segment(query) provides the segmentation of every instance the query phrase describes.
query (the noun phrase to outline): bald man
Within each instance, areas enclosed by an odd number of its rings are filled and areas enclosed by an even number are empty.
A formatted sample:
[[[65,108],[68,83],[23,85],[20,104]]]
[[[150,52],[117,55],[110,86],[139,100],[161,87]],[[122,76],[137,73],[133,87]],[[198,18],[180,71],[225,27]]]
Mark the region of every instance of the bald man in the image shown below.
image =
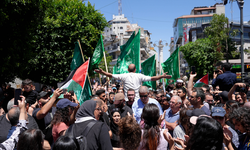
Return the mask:
[[[103,74],[107,76],[107,77],[114,78],[120,80],[122,80],[124,83],[124,87],[125,97],[126,101],[128,101],[127,94],[127,90],[130,89],[130,88],[135,90],[135,100],[137,100],[141,97],[139,97],[139,93],[138,91],[143,81],[154,81],[158,80],[162,78],[166,78],[169,79],[173,76],[169,75],[166,74],[168,73],[163,73],[162,75],[150,77],[151,76],[146,76],[142,74],[138,73],[134,73],[136,72],[136,67],[134,64],[130,64],[128,67],[128,72],[130,73],[120,74],[114,74],[108,73],[99,68],[100,69],[96,69],[95,72]]]

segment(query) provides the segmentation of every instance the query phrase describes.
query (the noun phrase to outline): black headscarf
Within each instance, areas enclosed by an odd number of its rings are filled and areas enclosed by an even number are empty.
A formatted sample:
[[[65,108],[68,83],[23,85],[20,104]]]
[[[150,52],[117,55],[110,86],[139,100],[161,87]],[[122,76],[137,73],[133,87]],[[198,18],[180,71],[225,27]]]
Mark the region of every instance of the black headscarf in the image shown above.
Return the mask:
[[[95,118],[94,113],[96,106],[96,101],[90,100],[85,101],[82,105],[81,105],[76,114],[76,118],[79,119],[77,118],[87,117],[91,117]]]
[[[116,108],[111,111],[110,120],[111,120],[110,123],[111,121],[110,126],[112,132],[117,135],[118,133],[118,126],[115,122],[114,124],[113,115],[116,111],[117,112],[120,114],[120,113],[119,109]]]

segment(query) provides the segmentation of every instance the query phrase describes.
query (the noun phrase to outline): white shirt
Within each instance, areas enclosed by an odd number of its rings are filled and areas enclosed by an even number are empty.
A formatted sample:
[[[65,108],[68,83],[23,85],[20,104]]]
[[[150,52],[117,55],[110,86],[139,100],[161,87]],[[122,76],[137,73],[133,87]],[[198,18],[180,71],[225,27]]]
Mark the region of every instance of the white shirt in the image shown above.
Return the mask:
[[[124,86],[125,96],[126,101],[128,100],[127,97],[127,92],[129,88],[130,90],[130,88],[135,90],[135,100],[138,100],[140,98],[139,95],[139,89],[142,84],[142,81],[151,81],[151,77],[150,76],[146,76],[142,74],[138,73],[134,73],[130,72],[132,73],[118,74],[113,74],[112,77],[116,79],[121,80],[124,82]]]

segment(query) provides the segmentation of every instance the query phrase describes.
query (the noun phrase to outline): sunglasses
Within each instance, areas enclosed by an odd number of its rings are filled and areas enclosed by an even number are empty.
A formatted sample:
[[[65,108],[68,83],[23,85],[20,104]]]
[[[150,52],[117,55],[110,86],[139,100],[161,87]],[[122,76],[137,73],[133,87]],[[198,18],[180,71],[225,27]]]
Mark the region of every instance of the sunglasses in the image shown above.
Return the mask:
[[[99,107],[94,110],[102,111],[103,110]]]
[[[149,96],[147,95],[140,95],[140,97],[144,97],[145,98]]]

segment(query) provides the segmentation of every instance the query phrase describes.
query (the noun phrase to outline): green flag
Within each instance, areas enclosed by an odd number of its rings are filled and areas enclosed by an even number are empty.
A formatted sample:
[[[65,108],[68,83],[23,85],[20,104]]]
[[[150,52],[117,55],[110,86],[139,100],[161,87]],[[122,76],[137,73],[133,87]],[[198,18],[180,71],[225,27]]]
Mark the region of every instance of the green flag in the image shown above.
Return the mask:
[[[117,60],[117,62],[121,62],[121,57],[119,57],[122,56],[126,55],[126,48],[128,48],[128,47],[135,37],[135,30],[132,35],[131,35],[129,39],[125,44],[120,46],[120,56],[119,56]],[[120,63],[116,63],[114,67],[113,68],[113,74],[120,74],[117,72],[119,72],[117,68],[121,67],[117,65],[120,65]]]
[[[121,53],[125,51],[124,50],[128,47],[135,37],[135,31],[134,31],[127,42],[123,45],[120,46],[120,49]]]
[[[100,37],[96,47],[94,51],[93,55],[91,59],[91,62],[89,68],[89,72],[91,72],[95,69],[96,69],[100,68],[98,66],[103,57],[104,50],[103,39],[102,41],[102,36],[100,33]]]
[[[164,72],[168,72],[169,75],[172,75],[172,78],[170,79],[167,80],[171,80],[171,79],[175,81],[176,81],[177,78],[180,78],[179,69],[179,48],[177,48],[165,62],[161,64],[162,68]],[[168,82],[165,83],[168,84]]]
[[[129,44],[125,46],[125,48],[121,53],[118,59],[117,58],[117,63],[113,68],[113,74],[119,74],[128,73],[128,66],[131,64],[135,64],[136,68],[136,73],[139,73],[140,67],[140,28],[137,34]]]
[[[72,59],[70,67],[71,71],[74,70],[83,64],[83,59],[81,53],[80,46],[79,48],[79,43],[77,42],[75,42],[74,54]]]
[[[153,55],[153,56],[144,61],[141,65],[141,69],[143,74],[149,76],[156,76],[156,66],[155,55]],[[144,82],[143,85],[146,86],[150,87],[156,90],[156,81],[146,81],[148,82]]]

